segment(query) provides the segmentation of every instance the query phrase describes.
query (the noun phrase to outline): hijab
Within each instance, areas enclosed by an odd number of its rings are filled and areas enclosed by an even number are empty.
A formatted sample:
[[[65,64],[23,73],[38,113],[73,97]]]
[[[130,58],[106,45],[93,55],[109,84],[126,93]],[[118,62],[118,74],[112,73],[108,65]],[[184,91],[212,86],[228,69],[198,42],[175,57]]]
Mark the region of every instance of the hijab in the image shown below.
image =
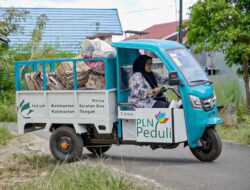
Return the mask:
[[[151,87],[153,89],[157,87],[158,87],[157,81],[155,77],[155,76],[152,71],[150,72],[146,72],[145,68],[146,64],[146,62],[149,58],[150,59],[152,60],[152,57],[145,55],[141,55],[134,61],[133,68],[133,73],[140,72],[149,84]]]

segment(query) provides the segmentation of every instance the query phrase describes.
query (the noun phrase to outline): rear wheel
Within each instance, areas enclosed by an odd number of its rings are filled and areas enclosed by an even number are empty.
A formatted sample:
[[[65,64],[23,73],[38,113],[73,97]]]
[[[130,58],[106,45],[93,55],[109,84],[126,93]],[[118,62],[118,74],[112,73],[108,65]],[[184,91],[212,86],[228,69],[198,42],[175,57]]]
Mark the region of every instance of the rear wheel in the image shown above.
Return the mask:
[[[221,154],[222,148],[222,144],[220,136],[214,128],[207,128],[205,131],[205,132],[200,140],[202,145],[201,147],[194,148],[190,148],[191,151],[196,158],[202,161],[209,162],[211,162],[217,158]]]
[[[96,146],[90,146],[85,148],[88,149],[91,153],[99,155],[103,154],[108,151],[111,147],[111,145],[100,145]]]
[[[81,136],[76,134],[74,129],[66,126],[65,126],[57,128],[51,135],[50,140],[50,149],[52,154],[56,159],[61,160],[72,162],[73,161],[80,160],[82,155],[83,147],[83,141],[81,137]]]

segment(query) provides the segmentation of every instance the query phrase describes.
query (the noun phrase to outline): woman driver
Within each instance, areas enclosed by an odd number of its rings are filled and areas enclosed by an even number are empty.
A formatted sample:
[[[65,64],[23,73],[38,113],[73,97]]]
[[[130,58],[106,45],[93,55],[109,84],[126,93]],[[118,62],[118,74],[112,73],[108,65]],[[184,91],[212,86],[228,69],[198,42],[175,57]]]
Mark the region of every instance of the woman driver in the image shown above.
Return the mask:
[[[146,55],[141,55],[134,61],[133,68],[133,74],[129,81],[129,86],[131,90],[131,91],[130,95],[128,99],[129,103],[134,103],[137,107],[142,108],[167,108],[169,105],[169,103],[164,97],[158,98],[163,100],[164,101],[155,99],[151,96],[155,93],[159,97],[162,95],[160,88],[158,87],[158,83],[163,83],[164,79],[157,73],[152,71],[152,57],[150,57]]]

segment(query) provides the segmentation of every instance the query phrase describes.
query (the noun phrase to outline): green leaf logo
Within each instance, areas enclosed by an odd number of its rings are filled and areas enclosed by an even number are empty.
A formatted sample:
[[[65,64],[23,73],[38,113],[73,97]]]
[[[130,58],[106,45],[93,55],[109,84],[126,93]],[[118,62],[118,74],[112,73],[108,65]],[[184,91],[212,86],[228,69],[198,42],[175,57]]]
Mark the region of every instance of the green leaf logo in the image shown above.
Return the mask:
[[[31,110],[30,107],[30,102],[25,102],[25,100],[23,99],[17,109],[18,110],[20,110],[20,112],[23,118],[30,118],[30,114],[35,110]]]
[[[30,103],[29,102],[24,104],[21,106],[21,111],[22,113],[25,109],[26,110],[30,108]]]

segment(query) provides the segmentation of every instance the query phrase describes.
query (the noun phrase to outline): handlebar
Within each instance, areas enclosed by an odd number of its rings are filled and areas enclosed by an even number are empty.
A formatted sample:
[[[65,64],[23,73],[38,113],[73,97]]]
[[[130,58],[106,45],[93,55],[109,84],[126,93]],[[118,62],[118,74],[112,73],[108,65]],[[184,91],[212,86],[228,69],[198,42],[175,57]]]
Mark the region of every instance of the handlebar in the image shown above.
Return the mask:
[[[166,91],[171,90],[173,93],[174,91],[174,93],[177,97],[181,99],[181,97],[179,93],[173,88],[169,87],[168,88],[164,87],[161,87],[160,92],[161,93],[168,92]],[[153,91],[152,97],[155,97],[157,94],[154,92]]]
[[[164,87],[161,87],[160,92],[163,93],[167,91],[168,90]]]

